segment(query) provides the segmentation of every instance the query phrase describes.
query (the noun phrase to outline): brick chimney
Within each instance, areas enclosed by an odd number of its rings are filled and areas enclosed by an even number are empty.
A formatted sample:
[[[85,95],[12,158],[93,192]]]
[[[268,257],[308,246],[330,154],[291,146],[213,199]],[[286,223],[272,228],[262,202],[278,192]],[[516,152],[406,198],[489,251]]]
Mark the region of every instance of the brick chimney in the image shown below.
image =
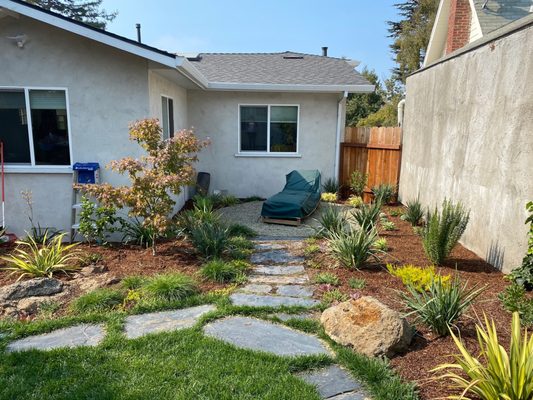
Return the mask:
[[[446,46],[446,55],[468,44],[469,43],[471,19],[471,10],[469,0],[450,0],[451,2],[448,26],[448,30]]]

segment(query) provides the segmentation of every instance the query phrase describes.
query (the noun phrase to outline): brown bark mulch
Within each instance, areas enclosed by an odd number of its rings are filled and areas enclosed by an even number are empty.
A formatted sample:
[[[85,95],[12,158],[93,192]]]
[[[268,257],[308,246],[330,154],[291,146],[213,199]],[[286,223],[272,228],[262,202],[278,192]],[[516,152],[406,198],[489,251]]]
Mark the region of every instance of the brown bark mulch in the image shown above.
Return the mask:
[[[384,211],[389,215],[388,219],[396,224],[397,230],[380,232],[380,236],[386,238],[389,246],[388,256],[383,257],[382,263],[370,265],[362,270],[352,270],[338,266],[334,260],[323,252],[314,257],[314,262],[322,267],[317,269],[308,269],[311,276],[327,269],[337,275],[341,282],[339,289],[344,293],[351,294],[359,291],[362,295],[373,296],[392,308],[403,313],[405,310],[397,292],[406,290],[401,280],[389,274],[385,267],[388,262],[399,265],[412,264],[419,266],[431,265],[424,252],[420,237],[414,233],[411,225],[397,217],[390,216],[390,212],[398,207],[386,207]],[[472,308],[460,320],[457,326],[468,349],[478,355],[478,350],[475,325],[485,315],[494,320],[503,346],[508,348],[510,332],[511,315],[503,309],[497,296],[509,285],[502,273],[462,246],[457,244],[450,257],[438,270],[443,274],[458,274],[462,281],[485,288]],[[416,324],[417,332],[407,352],[393,357],[390,364],[404,379],[416,382],[420,393],[420,398],[424,400],[442,398],[453,393],[447,382],[431,380],[436,376],[430,370],[440,364],[453,361],[450,355],[458,353],[451,337],[437,337],[425,326]],[[366,287],[361,290],[351,289],[348,283],[350,278],[357,278],[366,280]]]

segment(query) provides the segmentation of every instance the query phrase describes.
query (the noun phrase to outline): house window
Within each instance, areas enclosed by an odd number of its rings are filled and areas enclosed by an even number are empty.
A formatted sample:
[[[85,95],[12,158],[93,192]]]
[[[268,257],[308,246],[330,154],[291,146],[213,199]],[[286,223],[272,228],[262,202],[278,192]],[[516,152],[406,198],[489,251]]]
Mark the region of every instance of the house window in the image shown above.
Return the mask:
[[[66,166],[71,164],[70,155],[68,121],[66,98],[66,92],[61,90],[25,89],[0,89],[0,139],[4,145],[4,158],[6,163],[36,166]]]
[[[162,120],[163,138],[168,139],[174,136],[174,114],[173,99],[166,96],[162,96]]]
[[[296,105],[240,105],[240,152],[290,153],[297,153],[298,120],[299,107]]]

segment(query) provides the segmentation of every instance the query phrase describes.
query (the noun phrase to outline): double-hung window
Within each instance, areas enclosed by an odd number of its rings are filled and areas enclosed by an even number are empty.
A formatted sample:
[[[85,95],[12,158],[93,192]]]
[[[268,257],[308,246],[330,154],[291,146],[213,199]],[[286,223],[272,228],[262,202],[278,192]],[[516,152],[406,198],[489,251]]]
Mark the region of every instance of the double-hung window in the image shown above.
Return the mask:
[[[70,166],[69,130],[67,110],[66,90],[29,89],[0,89],[0,139],[3,143],[4,149],[4,159],[7,164],[34,166]]]
[[[166,96],[162,96],[162,122],[163,138],[168,139],[174,136],[174,114],[173,99]]]
[[[239,112],[240,123],[239,142],[240,144],[239,153],[297,153],[299,107],[296,105],[240,105]]]

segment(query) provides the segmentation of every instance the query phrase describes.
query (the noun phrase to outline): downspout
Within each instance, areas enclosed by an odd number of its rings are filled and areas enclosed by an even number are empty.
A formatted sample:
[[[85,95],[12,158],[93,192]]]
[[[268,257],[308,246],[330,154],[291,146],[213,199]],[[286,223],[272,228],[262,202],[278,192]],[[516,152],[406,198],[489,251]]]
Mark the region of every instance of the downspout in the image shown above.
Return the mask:
[[[334,177],[338,182],[339,176],[340,150],[341,134],[344,127],[340,126],[343,125],[344,117],[342,112],[344,109],[344,104],[348,96],[348,92],[344,91],[342,96],[338,102],[337,128],[336,135],[335,157],[334,170]]]
[[[398,103],[397,110],[397,115],[398,125],[399,127],[403,127],[403,123],[405,104],[405,99],[403,99]]]

